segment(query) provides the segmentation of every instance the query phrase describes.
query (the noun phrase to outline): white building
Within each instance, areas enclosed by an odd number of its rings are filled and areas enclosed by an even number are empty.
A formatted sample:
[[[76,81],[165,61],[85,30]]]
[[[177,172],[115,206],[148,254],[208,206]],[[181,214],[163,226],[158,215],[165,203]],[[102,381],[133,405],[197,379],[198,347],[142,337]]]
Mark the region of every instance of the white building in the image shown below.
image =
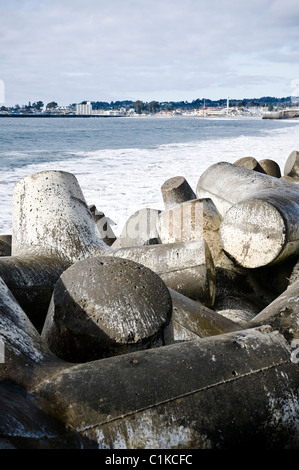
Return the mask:
[[[92,107],[91,102],[88,101],[86,104],[77,104],[76,107],[76,114],[81,115],[91,115],[92,113]]]

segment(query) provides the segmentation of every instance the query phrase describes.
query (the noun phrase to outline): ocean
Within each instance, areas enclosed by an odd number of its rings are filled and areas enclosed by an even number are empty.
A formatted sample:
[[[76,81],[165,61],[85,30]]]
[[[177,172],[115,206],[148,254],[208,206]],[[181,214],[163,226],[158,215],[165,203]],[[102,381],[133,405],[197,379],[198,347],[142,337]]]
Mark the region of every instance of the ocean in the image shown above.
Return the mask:
[[[0,187],[0,234],[10,234],[12,223],[12,197],[15,183],[28,175],[47,170],[63,170],[75,175],[80,185],[87,204],[93,204],[106,215],[115,234],[119,236],[126,221],[135,211],[143,208],[164,209],[160,186],[168,179],[175,176],[184,176],[194,191],[200,176],[209,166],[220,161],[233,162],[242,157],[252,156],[259,160],[267,158],[275,160],[280,166],[282,174],[286,160],[293,150],[299,150],[299,121],[275,120],[264,120],[255,117],[245,118],[204,118],[178,116],[180,117],[115,118],[0,118],[0,168],[1,172]]]

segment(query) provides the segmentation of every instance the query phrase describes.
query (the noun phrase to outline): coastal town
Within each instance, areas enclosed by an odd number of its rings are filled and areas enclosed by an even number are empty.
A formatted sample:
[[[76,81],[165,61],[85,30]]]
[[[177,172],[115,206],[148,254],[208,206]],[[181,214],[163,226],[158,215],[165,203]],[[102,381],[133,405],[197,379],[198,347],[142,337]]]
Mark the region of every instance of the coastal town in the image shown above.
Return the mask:
[[[245,99],[239,100],[227,98],[215,101],[208,99],[197,99],[190,102],[186,101],[172,102],[160,102],[156,101],[144,102],[140,100],[134,101],[127,100],[123,101],[108,102],[102,101],[84,101],[63,106],[54,101],[45,104],[41,101],[31,103],[30,101],[25,105],[16,105],[12,107],[0,106],[0,117],[144,117],[153,116],[160,117],[187,116],[210,117],[223,117],[227,116],[234,117],[244,116],[253,117],[273,117],[278,113],[292,112],[298,109],[299,105],[299,97],[290,96],[285,98],[265,97],[256,99]]]

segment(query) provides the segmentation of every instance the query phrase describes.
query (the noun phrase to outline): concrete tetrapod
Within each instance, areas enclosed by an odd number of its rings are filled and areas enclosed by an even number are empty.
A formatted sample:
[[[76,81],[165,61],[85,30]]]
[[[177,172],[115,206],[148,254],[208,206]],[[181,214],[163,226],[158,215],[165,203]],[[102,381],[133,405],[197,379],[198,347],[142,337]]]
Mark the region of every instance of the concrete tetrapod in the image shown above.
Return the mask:
[[[117,449],[264,449],[299,448],[299,425],[298,420],[299,406],[298,365],[290,360],[290,349],[283,336],[267,327],[261,327],[152,349],[113,357],[67,368],[49,379],[43,381],[31,391],[42,400],[44,411],[55,419],[62,419],[73,431],[82,436],[84,448]]]
[[[0,449],[34,449],[81,448],[82,436],[78,439],[75,433],[70,433],[64,420],[52,418],[43,408],[38,396],[31,392],[35,385],[50,377],[61,370],[70,367],[68,363],[59,359],[52,354],[0,276],[0,342],[4,350],[4,360],[0,362]]]
[[[70,364],[53,356],[2,280],[0,278],[0,337],[5,345],[5,363],[0,365],[0,435],[0,448],[29,448],[52,449],[125,448],[166,449],[177,448],[194,449],[213,448],[278,449],[299,447],[298,414],[299,410],[298,365],[290,361],[290,348],[284,337],[267,326],[223,334],[213,337],[145,350],[81,364]]]
[[[12,243],[12,255],[26,255],[30,253],[48,256],[59,256],[73,262],[95,254],[105,254],[111,249],[101,238],[97,226],[87,205],[77,180],[74,175],[61,171],[43,171],[20,180],[14,187],[13,198]]]
[[[144,266],[129,260],[117,258],[96,256],[75,263],[62,274],[55,286],[51,302],[43,330],[42,335],[54,355],[71,362],[85,362],[171,343],[173,342],[173,333],[171,324],[172,314],[172,303],[170,294],[165,284],[159,276]]]
[[[286,182],[280,179],[225,163],[215,165],[206,171],[199,180],[198,187],[199,193],[206,192],[205,188],[214,181],[214,186],[209,186],[209,191],[216,195],[211,197],[219,211],[224,214],[219,233],[221,245],[226,253],[239,264],[246,268],[256,268],[283,261],[291,256],[296,256],[299,252],[299,225],[298,221],[299,205],[299,188],[295,185]]]
[[[157,273],[163,280],[168,287],[194,300],[198,300],[210,308],[213,304],[215,299],[215,272],[213,260],[207,243],[203,240],[196,240],[198,241],[183,242],[145,246],[132,247],[118,249],[113,252],[113,256],[130,259],[147,267]]]
[[[161,188],[162,197],[164,202],[165,209],[169,209],[177,204],[196,198],[196,196],[194,192],[187,181],[183,176],[176,176],[178,177],[173,177],[165,181]]]
[[[270,325],[281,333],[290,344],[294,340],[299,340],[299,314],[298,297],[299,281],[297,280],[290,285],[284,292],[265,308],[248,323],[248,326],[254,326],[267,324]]]
[[[284,194],[292,200],[297,201],[299,197],[299,189],[294,185],[282,179],[250,170],[227,162],[220,162],[210,166],[200,177],[197,184],[196,192],[197,198],[211,198],[222,217],[229,208],[243,200],[251,198],[256,198],[262,190],[268,191],[273,189],[275,193]]]

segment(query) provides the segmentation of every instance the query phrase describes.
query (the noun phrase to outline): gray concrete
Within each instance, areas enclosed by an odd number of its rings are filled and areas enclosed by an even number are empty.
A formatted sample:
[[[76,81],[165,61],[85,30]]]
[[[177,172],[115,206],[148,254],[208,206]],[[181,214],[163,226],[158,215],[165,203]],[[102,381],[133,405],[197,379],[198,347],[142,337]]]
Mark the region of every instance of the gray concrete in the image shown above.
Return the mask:
[[[57,374],[50,380],[42,382],[31,391],[36,395],[43,397],[43,410],[48,412],[54,418],[63,420],[71,430],[88,439],[91,448],[110,449],[222,449],[273,450],[297,447],[299,440],[299,427],[298,420],[299,406],[298,365],[290,360],[290,348],[282,336],[266,327],[261,329],[251,329],[124,355],[72,367]]]
[[[170,243],[190,241],[205,239],[208,241],[211,237],[209,234],[217,232],[220,226],[221,217],[214,204],[211,199],[194,199],[189,201],[179,204],[170,209],[164,211],[159,214],[157,221],[157,228],[162,243]]]
[[[249,157],[244,157],[234,162],[235,165],[239,166],[255,171],[262,173],[266,173],[265,172],[263,168],[260,164],[254,157],[248,156]]]
[[[74,366],[54,357],[0,278],[1,303],[0,336],[5,345],[5,366],[0,366],[0,410],[2,418],[0,425],[2,448],[68,448],[77,449],[100,448],[117,449],[121,448],[170,449],[176,448],[191,449],[271,449],[298,448],[299,442],[298,413],[299,409],[298,365],[294,360],[291,347],[281,334],[267,326],[248,329],[117,356]]]
[[[73,362],[84,362],[153,347],[157,347],[174,341],[171,324],[172,312],[172,302],[168,289],[159,276],[147,268],[130,260],[108,257],[93,257],[74,264],[63,273],[55,285],[51,303],[42,333],[42,336],[47,343],[52,353],[63,359]]]
[[[190,200],[195,199],[196,197],[195,193],[184,176],[178,176],[177,177],[173,177],[165,181],[161,188],[162,197],[164,202],[165,209],[169,209],[177,204]]]
[[[169,288],[173,305],[173,321],[174,337],[175,341],[193,340],[239,330],[243,328],[235,322],[228,319],[203,305],[199,302],[193,300]]]
[[[299,225],[298,221],[299,203],[299,188],[295,185],[274,177],[256,172],[224,162],[212,166],[200,177],[197,188],[199,196],[210,197],[223,217],[220,229],[220,242],[225,252],[239,264],[247,268],[255,268],[283,261],[290,256],[296,256],[299,252]]]
[[[224,215],[231,206],[251,197],[255,197],[262,191],[274,191],[280,193],[282,192],[291,198],[298,198],[298,187],[280,178],[273,177],[269,175],[263,174],[226,162],[220,162],[210,166],[199,178],[196,190],[197,198],[211,198],[221,215]]]
[[[113,245],[113,249],[136,246],[159,244],[161,242],[157,228],[157,220],[161,211],[159,210],[149,208],[145,208],[139,210],[132,214],[126,222],[121,234]]]
[[[294,340],[299,340],[299,312],[298,297],[299,281],[297,280],[292,283],[287,289],[248,323],[248,326],[265,325],[265,324],[270,325],[281,333],[290,343]]]
[[[240,294],[227,294],[229,295],[216,297],[216,299],[213,308],[216,313],[223,316],[231,321],[239,324],[244,328],[246,324],[252,320],[260,311],[260,305],[257,299],[253,299],[252,296],[247,296]]]
[[[95,254],[105,254],[110,248],[102,240],[95,222],[87,205],[77,180],[74,175],[61,171],[43,171],[20,180],[14,187],[13,198],[12,239],[12,255],[19,255],[36,254],[46,256],[59,256],[73,262]]]
[[[271,159],[264,159],[259,161],[260,166],[262,167],[265,173],[271,176],[279,178],[281,177],[281,171],[279,166],[277,162]]]
[[[240,265],[247,268],[256,268],[267,265],[284,261],[291,256],[295,256],[299,254],[299,225],[298,221],[299,207],[299,200],[290,200],[286,194],[273,193],[268,192],[263,195],[259,193],[255,198],[243,201],[230,208],[225,214],[219,231],[220,237],[220,242],[225,252],[235,260]]]
[[[59,370],[60,366],[66,367],[66,363],[59,360],[51,353],[39,334],[0,276],[0,339],[4,345],[4,363],[0,365],[0,380],[3,382],[10,382],[28,390],[32,387],[35,382],[42,380],[50,376],[53,372]]]
[[[287,159],[285,164],[284,171],[284,176],[287,176],[293,178],[297,180],[299,179],[299,152],[295,150],[291,152],[291,153]]]
[[[55,283],[63,272],[70,266],[70,263],[60,258],[37,256],[10,256],[10,257],[0,257],[0,276],[12,293],[37,330],[41,333],[47,313]]]
[[[163,280],[168,287],[194,300],[198,300],[210,308],[214,302],[216,289],[215,284],[215,269],[211,253],[207,244],[203,239],[198,241],[164,244],[140,247],[126,248],[119,249],[114,251],[113,256],[130,259],[147,267],[157,273]]]

